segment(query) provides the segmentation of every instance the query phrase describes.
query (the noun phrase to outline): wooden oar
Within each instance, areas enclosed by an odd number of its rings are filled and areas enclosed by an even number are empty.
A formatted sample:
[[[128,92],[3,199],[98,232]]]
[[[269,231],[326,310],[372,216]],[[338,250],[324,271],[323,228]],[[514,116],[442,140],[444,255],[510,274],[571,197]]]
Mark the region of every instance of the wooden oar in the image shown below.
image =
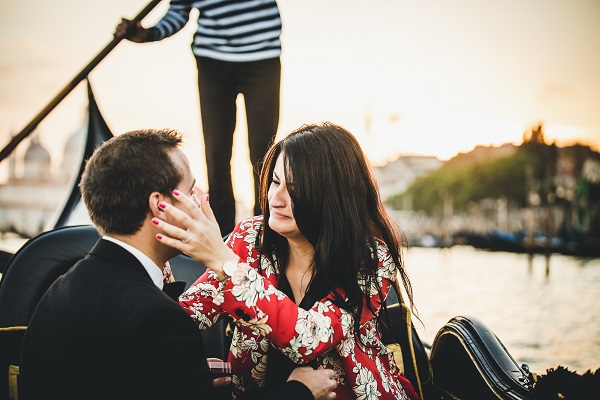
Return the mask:
[[[99,64],[108,54],[122,39],[122,37],[114,37],[112,41],[85,66],[58,94],[51,100],[49,104],[26,125],[20,133],[13,137],[9,143],[0,151],[0,162],[6,158],[16,147],[21,141],[27,137],[48,114],[76,87],[82,80],[86,78],[93,68]],[[140,11],[133,21],[140,21],[162,0],[152,0]]]

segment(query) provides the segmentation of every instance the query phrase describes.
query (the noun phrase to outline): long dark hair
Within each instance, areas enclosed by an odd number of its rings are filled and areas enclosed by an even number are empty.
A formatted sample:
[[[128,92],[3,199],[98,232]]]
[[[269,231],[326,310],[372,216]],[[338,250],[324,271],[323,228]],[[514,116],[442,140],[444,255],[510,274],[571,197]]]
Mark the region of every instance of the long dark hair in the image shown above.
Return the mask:
[[[282,140],[272,145],[265,156],[261,171],[260,205],[264,216],[263,235],[257,235],[256,246],[279,270],[282,275],[285,271],[288,259],[288,241],[268,226],[269,212],[267,195],[276,161],[280,154],[284,153],[284,168],[286,181],[294,183],[288,189],[292,204],[294,217],[301,233],[314,247],[314,271],[308,291],[317,298],[322,298],[333,292],[332,303],[354,314],[354,332],[358,335],[365,294],[371,286],[377,287],[383,309],[386,305],[377,280],[378,261],[376,237],[384,242],[388,247],[411,305],[412,301],[412,289],[404,267],[402,248],[404,236],[399,226],[390,219],[383,206],[372,169],[358,142],[352,134],[342,127],[329,122],[317,124],[304,125],[289,134]],[[366,302],[367,308],[374,313],[372,302]]]

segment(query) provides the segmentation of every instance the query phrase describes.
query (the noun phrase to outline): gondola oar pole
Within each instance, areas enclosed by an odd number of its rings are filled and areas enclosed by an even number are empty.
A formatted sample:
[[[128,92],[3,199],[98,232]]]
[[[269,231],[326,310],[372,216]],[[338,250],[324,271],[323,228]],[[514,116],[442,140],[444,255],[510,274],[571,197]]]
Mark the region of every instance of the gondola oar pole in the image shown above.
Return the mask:
[[[112,41],[85,66],[47,105],[41,112],[36,115],[22,131],[12,138],[10,142],[0,151],[0,162],[2,162],[16,147],[20,142],[28,136],[49,113],[77,86],[82,80],[86,78],[93,68],[95,68],[122,39],[122,37],[114,37]],[[162,0],[152,0],[134,17],[133,21],[140,21]]]

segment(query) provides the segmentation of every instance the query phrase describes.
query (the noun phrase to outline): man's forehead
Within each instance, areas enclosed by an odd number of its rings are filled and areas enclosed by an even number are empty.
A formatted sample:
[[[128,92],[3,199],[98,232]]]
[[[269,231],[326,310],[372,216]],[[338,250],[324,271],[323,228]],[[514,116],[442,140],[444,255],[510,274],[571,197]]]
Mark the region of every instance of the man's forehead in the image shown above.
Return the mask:
[[[171,157],[174,163],[180,170],[182,174],[182,179],[180,183],[182,188],[189,189],[191,190],[195,185],[195,178],[192,174],[189,161],[186,155],[178,147],[171,152]]]

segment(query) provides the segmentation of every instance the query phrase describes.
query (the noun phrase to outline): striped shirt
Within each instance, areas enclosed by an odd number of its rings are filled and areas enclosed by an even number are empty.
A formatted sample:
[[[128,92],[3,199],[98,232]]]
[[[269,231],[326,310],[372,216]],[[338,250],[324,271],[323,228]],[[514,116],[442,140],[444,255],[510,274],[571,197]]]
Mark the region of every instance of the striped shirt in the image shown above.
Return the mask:
[[[148,41],[158,41],[173,35],[183,28],[189,20],[191,10],[195,8],[199,10],[198,27],[193,39],[192,48],[194,55],[229,62],[248,62],[276,58],[281,55],[281,43],[280,38],[282,27],[282,22],[276,0],[171,0],[168,11],[158,23],[148,31]]]

